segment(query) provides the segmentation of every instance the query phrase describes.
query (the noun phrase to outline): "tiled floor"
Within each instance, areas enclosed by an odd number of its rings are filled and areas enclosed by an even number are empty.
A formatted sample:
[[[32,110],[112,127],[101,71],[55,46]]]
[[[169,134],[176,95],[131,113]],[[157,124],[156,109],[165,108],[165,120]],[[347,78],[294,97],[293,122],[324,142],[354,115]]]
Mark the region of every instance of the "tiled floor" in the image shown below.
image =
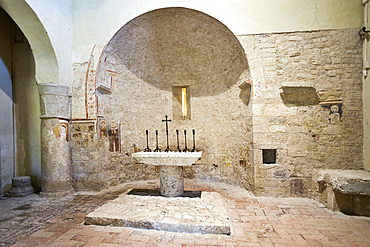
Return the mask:
[[[83,221],[86,214],[109,200],[116,198],[119,193],[112,190],[99,194],[94,195],[78,194],[63,198],[51,199],[39,198],[36,194],[25,198],[12,198],[0,200],[0,238],[1,246],[62,246],[209,246],[361,246],[370,246],[370,218],[363,217],[347,216],[337,212],[331,212],[319,203],[310,199],[259,197],[255,197],[248,192],[240,188],[228,185],[197,182],[187,182],[188,189],[218,192],[227,199],[231,221],[231,235],[200,234],[168,232],[116,227],[92,226],[83,225]],[[119,192],[130,187],[137,187],[154,186],[143,182],[139,184],[128,184],[120,188]]]

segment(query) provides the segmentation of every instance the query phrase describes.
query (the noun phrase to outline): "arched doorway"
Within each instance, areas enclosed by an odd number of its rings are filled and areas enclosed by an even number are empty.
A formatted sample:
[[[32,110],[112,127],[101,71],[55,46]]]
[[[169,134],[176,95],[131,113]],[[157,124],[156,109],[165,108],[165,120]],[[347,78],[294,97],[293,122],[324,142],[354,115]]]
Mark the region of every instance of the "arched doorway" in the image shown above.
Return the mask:
[[[17,176],[30,176],[32,184],[36,191],[40,189],[41,177],[41,154],[40,131],[40,112],[39,95],[35,75],[35,67],[34,58],[29,44],[27,40],[20,29],[1,7],[0,9],[0,17],[3,24],[0,29],[1,37],[1,42],[0,55],[3,66],[0,66],[1,92],[0,99],[2,103],[0,135],[1,149],[1,170],[2,190],[5,192],[11,189],[11,178]]]
[[[13,1],[0,1],[1,17],[2,19],[0,27],[1,39],[0,54],[7,71],[2,67],[2,83],[4,83],[4,75],[8,74],[11,81],[11,96],[2,91],[2,100],[9,100],[12,106],[2,113],[9,115],[13,114],[13,118],[9,117],[2,119],[2,126],[12,126],[11,131],[5,128],[0,135],[1,142],[6,144],[7,150],[1,161],[1,191],[8,191],[11,187],[11,178],[15,176],[31,176],[31,182],[35,189],[39,190],[41,186],[41,140],[40,127],[41,123],[40,116],[40,97],[38,87],[39,84],[53,83],[58,83],[59,77],[59,72],[58,65],[54,50],[47,32],[40,20],[30,6],[23,0],[17,0]]]

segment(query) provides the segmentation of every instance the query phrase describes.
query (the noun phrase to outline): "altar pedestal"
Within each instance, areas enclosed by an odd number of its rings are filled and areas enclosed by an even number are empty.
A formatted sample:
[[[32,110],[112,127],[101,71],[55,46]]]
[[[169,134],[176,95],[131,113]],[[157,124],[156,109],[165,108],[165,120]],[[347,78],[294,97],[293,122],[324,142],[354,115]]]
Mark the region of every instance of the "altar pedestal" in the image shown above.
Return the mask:
[[[160,192],[162,196],[168,197],[172,197],[181,196],[184,192],[183,166],[160,166]]]

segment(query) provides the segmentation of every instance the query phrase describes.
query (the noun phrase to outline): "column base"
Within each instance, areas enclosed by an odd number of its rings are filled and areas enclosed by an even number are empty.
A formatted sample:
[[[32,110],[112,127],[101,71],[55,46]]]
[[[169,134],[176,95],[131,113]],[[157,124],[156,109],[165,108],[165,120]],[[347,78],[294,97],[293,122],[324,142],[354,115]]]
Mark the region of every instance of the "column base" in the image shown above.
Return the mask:
[[[74,193],[75,193],[74,189],[70,189],[70,190],[58,192],[40,192],[40,196],[43,197],[49,198],[62,197],[70,195]]]
[[[12,197],[24,197],[33,194],[34,190],[32,186],[31,185],[31,180],[29,176],[22,176],[18,177],[12,178],[12,188],[7,194],[7,196]]]

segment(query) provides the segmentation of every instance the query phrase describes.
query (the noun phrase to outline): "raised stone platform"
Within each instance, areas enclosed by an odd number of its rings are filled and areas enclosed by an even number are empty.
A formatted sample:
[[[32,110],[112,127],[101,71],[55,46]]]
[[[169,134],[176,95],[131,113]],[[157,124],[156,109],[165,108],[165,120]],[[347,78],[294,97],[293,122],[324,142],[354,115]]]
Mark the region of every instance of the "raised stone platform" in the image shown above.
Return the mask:
[[[319,182],[324,181],[332,186],[334,190],[336,190],[344,194],[353,194],[366,195],[370,195],[370,172],[366,170],[343,170],[327,169],[325,170],[318,170],[315,179]]]
[[[128,190],[118,198],[100,207],[93,212],[89,213],[85,218],[85,224],[90,225],[117,226],[150,229],[177,232],[220,234],[230,234],[230,224],[228,211],[226,203],[219,193],[215,192],[202,192],[201,198],[188,198],[178,197],[172,198],[147,196],[127,195]]]
[[[353,215],[370,216],[370,172],[365,170],[343,170],[328,169],[324,170],[318,170],[314,173],[313,180],[317,186],[316,191],[319,195],[318,200],[324,204],[330,209],[336,211],[340,211],[346,214]]]

